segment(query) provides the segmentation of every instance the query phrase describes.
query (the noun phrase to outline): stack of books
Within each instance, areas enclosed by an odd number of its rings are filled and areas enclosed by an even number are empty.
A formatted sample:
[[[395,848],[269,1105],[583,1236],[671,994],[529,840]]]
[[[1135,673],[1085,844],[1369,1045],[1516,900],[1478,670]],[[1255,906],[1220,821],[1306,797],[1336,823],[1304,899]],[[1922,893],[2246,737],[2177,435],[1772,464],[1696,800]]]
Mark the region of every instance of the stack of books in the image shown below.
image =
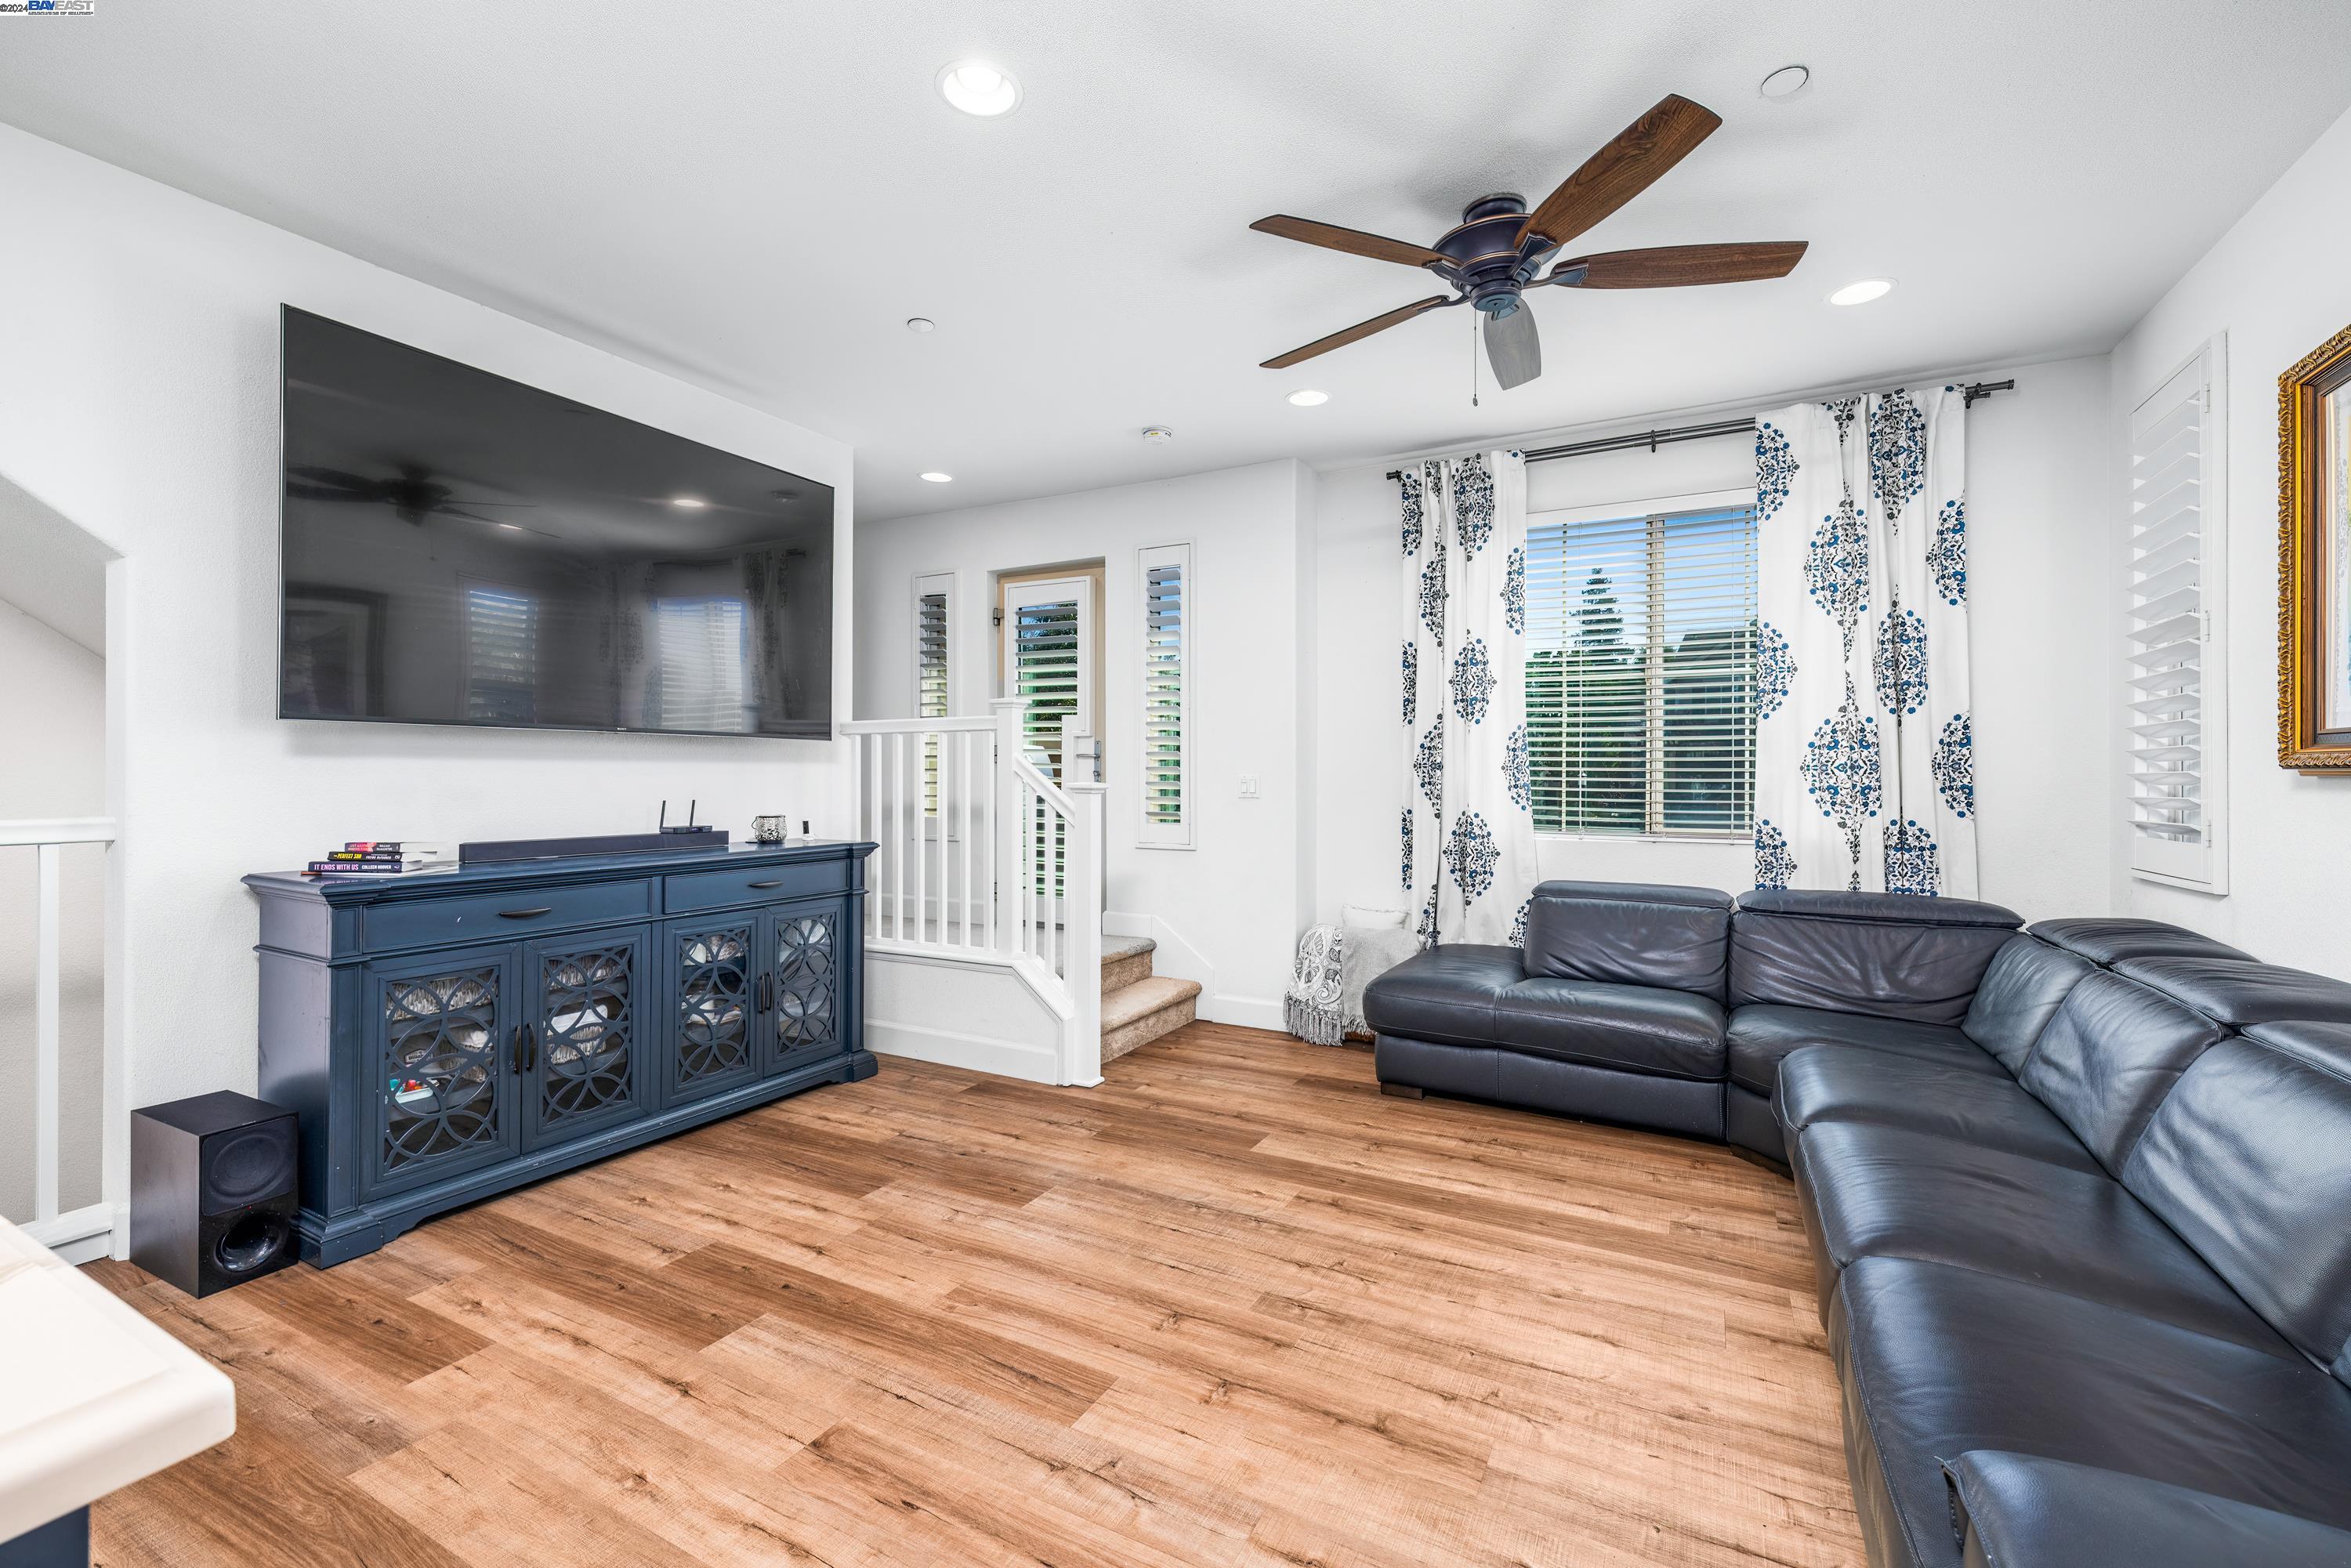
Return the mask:
[[[347,842],[342,848],[308,864],[307,875],[344,875],[394,876],[423,872],[455,869],[458,862],[454,845],[443,842],[423,842],[412,841],[363,841]]]

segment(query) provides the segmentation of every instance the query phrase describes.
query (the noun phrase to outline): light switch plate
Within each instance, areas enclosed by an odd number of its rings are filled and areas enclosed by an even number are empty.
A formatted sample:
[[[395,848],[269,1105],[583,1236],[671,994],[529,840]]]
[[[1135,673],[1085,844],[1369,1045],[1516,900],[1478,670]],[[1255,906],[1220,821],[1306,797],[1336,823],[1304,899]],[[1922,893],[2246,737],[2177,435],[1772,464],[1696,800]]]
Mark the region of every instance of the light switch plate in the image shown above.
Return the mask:
[[[1243,775],[1240,779],[1240,798],[1245,799],[1259,799],[1260,794],[1259,775]]]

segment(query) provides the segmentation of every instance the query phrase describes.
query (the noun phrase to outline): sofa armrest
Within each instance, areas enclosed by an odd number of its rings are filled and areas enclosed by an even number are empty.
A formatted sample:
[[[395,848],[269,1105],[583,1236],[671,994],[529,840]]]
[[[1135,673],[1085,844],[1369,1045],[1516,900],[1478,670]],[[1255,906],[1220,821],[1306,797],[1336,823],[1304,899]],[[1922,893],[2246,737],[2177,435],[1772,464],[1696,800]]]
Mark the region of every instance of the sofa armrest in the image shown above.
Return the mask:
[[[2351,1531],[2145,1478],[2032,1456],[1979,1449],[1945,1463],[1955,1531],[1968,1568],[2215,1568],[2221,1564],[2261,1564],[2264,1568],[2351,1568]]]

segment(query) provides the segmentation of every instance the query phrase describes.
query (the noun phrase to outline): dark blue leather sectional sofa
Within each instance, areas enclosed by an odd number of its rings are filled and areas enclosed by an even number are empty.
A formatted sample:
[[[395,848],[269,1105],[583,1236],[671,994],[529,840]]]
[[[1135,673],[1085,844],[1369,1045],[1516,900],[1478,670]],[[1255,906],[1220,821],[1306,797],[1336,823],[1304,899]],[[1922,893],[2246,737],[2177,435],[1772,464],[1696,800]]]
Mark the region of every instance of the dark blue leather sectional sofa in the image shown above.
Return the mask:
[[[1552,883],[1536,892],[1524,948],[1456,946],[1426,952],[1373,983],[1364,998],[1384,1089],[1460,1094],[1729,1141],[1793,1174],[1817,1268],[1822,1313],[1844,1389],[1845,1446],[1865,1539],[1880,1568],[2351,1564],[2351,985],[2277,967],[2177,926],[2120,919],[2053,920],[2032,927],[1994,904],[1874,895]]]

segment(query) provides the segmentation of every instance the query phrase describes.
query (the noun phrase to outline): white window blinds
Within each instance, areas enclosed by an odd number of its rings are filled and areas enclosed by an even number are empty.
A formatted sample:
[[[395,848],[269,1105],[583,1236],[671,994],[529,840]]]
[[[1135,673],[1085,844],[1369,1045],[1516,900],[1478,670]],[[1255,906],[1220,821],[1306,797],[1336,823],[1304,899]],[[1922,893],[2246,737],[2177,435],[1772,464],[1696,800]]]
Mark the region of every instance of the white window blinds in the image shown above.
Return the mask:
[[[747,731],[750,716],[745,698],[746,607],[739,599],[681,598],[655,601],[657,725],[674,731],[733,733]]]
[[[915,717],[944,718],[951,714],[949,669],[951,574],[933,574],[915,580],[914,627]],[[924,809],[926,816],[938,814],[938,738],[932,735],[925,738],[922,764]]]
[[[1062,717],[1080,713],[1083,627],[1080,601],[1075,598],[1031,600],[1010,606],[1008,629],[1014,694],[1023,697],[1023,751],[1044,754],[1050,777],[1060,777]]]
[[[1757,612],[1756,534],[1752,506],[1740,504],[1687,510],[1536,517],[1529,528],[1527,704],[1533,810],[1539,832],[1736,836],[1751,831],[1754,724],[1752,679]]]
[[[484,724],[525,726],[535,722],[537,603],[534,598],[516,591],[483,585],[468,585],[465,591],[466,639],[466,709],[468,720]]]
[[[1143,597],[1143,697],[1141,728],[1142,821],[1138,842],[1144,847],[1188,848],[1193,844],[1188,785],[1188,689],[1191,656],[1191,546],[1175,545],[1144,549],[1137,553]]]
[[[2222,830],[2219,702],[2223,685],[2214,666],[2220,645],[2213,623],[2222,602],[2216,580],[2220,562],[2218,531],[2222,503],[2216,340],[2138,406],[2131,419],[2126,559],[2126,777],[2133,871],[2141,876],[2217,892],[2225,891],[2225,860],[2219,848]]]

